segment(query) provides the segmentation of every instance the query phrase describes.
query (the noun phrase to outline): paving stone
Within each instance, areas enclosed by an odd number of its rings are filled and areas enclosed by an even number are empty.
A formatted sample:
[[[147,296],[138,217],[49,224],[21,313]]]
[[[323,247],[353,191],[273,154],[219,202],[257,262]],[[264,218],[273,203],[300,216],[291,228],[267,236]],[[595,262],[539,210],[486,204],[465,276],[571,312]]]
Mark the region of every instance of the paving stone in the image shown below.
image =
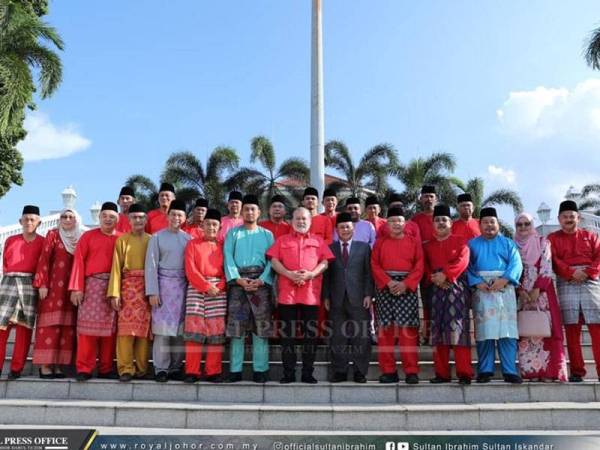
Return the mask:
[[[502,382],[490,382],[482,385],[475,383],[469,386],[464,387],[464,392],[465,402],[469,404],[480,403],[495,403],[518,402],[529,402],[529,391],[527,385],[514,385]]]
[[[464,395],[462,387],[456,383],[450,384],[438,385],[434,386],[428,382],[422,382],[418,385],[410,385],[402,384],[398,385],[398,403],[402,405],[418,404],[457,403],[464,403]]]
[[[210,383],[198,383],[198,402],[205,403],[225,402],[238,403],[257,403],[263,401],[263,384],[240,382],[242,383],[233,383],[229,384],[225,383],[216,384]]]
[[[123,383],[112,380],[91,380],[84,382],[71,381],[70,388],[69,398],[72,399],[108,401],[121,400],[133,400],[133,383]]]
[[[159,401],[182,402],[198,402],[198,384],[189,384],[181,382],[174,382],[170,381],[166,383],[160,383],[148,381],[144,381],[139,383],[133,383],[133,401]]]
[[[571,401],[584,402],[592,402],[596,401],[596,388],[594,384],[583,383],[577,385],[566,383],[529,383],[530,400],[536,402],[567,402]]]
[[[331,399],[331,387],[327,384],[310,385],[299,383],[285,385],[275,384],[266,385],[264,391],[264,400],[267,404],[271,403],[308,404],[315,404],[330,403]]]
[[[66,381],[47,381],[32,379],[21,379],[14,381],[6,382],[6,389],[5,398],[53,399],[61,399],[65,400],[69,398],[69,383]]]

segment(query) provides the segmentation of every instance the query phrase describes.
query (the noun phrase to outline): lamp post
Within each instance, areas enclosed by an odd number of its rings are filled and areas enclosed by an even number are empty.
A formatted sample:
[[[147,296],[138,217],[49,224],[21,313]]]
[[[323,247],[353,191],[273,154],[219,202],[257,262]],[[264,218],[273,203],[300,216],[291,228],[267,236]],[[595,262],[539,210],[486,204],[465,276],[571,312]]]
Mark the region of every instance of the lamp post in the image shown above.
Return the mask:
[[[545,230],[545,225],[548,221],[550,217],[551,209],[548,205],[543,202],[542,202],[538,208],[537,211],[538,216],[542,223],[542,235],[544,236],[546,235]]]
[[[92,224],[95,225],[99,225],[99,216],[101,208],[101,204],[97,200],[90,208],[90,212],[92,220]]]
[[[310,180],[311,184],[321,195],[324,188],[324,142],[323,79],[322,13],[321,0],[312,0],[312,23],[311,68],[311,149]]]
[[[76,192],[73,187],[74,186],[70,185],[62,191],[61,195],[63,200],[63,207],[66,209],[74,209],[77,196]]]

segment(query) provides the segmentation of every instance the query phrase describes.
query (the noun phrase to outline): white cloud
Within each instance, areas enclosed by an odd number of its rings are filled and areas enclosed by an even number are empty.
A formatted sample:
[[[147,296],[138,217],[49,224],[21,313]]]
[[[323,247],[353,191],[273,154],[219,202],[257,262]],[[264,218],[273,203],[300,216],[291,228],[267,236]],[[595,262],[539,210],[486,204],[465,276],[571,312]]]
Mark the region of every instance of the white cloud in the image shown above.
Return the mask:
[[[555,137],[561,137],[579,140],[584,139],[597,139],[600,135],[600,79],[588,79],[576,85],[573,89],[538,86],[535,90],[511,92],[505,102],[496,112],[497,118],[506,133],[536,139]]]
[[[77,130],[77,126],[73,124],[69,124],[58,126],[52,123],[47,115],[40,112],[32,112],[25,118],[24,127],[28,133],[25,139],[21,142],[17,146],[26,161],[37,161],[41,160],[63,158],[86,149],[91,145],[91,141],[80,134]]]
[[[514,170],[508,169],[501,167],[493,165],[488,165],[487,169],[489,178],[496,181],[500,181],[507,184],[515,184],[516,180],[516,174]]]

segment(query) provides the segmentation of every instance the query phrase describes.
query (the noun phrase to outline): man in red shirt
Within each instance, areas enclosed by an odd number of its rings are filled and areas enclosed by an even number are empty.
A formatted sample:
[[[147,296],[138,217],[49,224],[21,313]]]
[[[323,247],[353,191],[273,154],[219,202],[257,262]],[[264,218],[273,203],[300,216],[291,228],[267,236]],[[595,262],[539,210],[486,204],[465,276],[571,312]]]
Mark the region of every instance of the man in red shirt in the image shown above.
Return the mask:
[[[69,285],[72,303],[78,307],[77,320],[76,380],[83,381],[90,379],[95,368],[98,352],[100,363],[98,374],[99,378],[116,378],[113,368],[116,346],[116,333],[117,317],[107,294],[115,244],[120,233],[115,230],[118,219],[117,205],[111,202],[104,202],[100,212],[100,227],[86,232],[82,235],[76,247]]]
[[[459,218],[455,220],[452,226],[452,234],[461,236],[467,240],[467,241],[473,238],[481,235],[479,220],[473,218],[474,205],[473,204],[471,195],[468,193],[464,193],[457,196],[457,207],[459,215]]]
[[[36,315],[38,296],[38,290],[32,286],[38,260],[41,254],[44,242],[44,238],[35,232],[40,222],[40,214],[38,206],[26,205],[23,209],[19,222],[22,228],[22,234],[9,237],[5,242],[3,254],[3,275],[0,285],[0,361],[4,362],[6,354],[6,344],[12,327],[16,327],[16,336],[8,379],[13,380],[19,378],[26,361],[31,341]]]
[[[321,215],[325,216],[329,218],[332,224],[332,229],[336,230],[335,229],[336,225],[336,218],[337,214],[336,209],[338,204],[338,200],[336,191],[331,188],[326,188],[323,193],[323,199],[322,203],[324,207],[324,211]]]
[[[168,227],[168,214],[170,203],[176,198],[174,186],[169,183],[162,183],[158,195],[159,208],[153,210],[148,213],[148,219],[145,231],[150,234],[154,234],[159,231]]]
[[[388,212],[388,224],[390,228],[390,235],[377,240],[373,249],[371,258],[372,272],[376,287],[375,301],[375,315],[378,331],[378,357],[380,370],[382,374],[379,379],[380,383],[395,383],[399,381],[394,353],[397,338],[407,384],[415,384],[419,383],[418,372],[418,350],[419,322],[417,288],[424,271],[424,262],[422,246],[415,238],[404,233],[405,218],[401,208],[390,208]]]
[[[404,233],[415,238],[420,242],[421,238],[419,227],[416,222],[410,221],[406,221],[404,227]],[[403,203],[401,195],[397,193],[391,193],[388,199],[388,210],[394,208],[403,208]],[[386,220],[383,225],[381,225],[379,230],[377,234],[377,239],[385,236],[389,236],[390,230]]]
[[[297,328],[295,324],[300,323],[303,335],[302,357],[303,361],[301,382],[312,384],[318,383],[313,375],[316,345],[318,309],[321,301],[322,273],[327,269],[328,261],[335,259],[333,253],[320,237],[310,233],[311,221],[310,212],[301,206],[294,211],[292,222],[293,231],[279,238],[267,252],[267,257],[271,259],[273,269],[279,274],[278,285],[278,308],[281,327],[282,358],[284,374],[280,382],[284,384],[295,382],[296,353],[294,346]]]
[[[464,238],[451,234],[452,221],[449,207],[445,205],[436,205],[434,209],[434,238],[424,245],[425,269],[424,284],[431,286],[432,296],[432,345],[434,345],[434,357],[435,377],[429,381],[433,383],[446,383],[451,381],[449,358],[450,349],[453,348],[456,362],[456,371],[460,384],[469,385],[474,372],[471,363],[470,308],[470,293],[465,273],[469,263],[469,249]]]
[[[288,234],[292,227],[285,221],[286,209],[286,199],[281,195],[274,195],[270,201],[269,214],[269,219],[264,220],[259,222],[258,225],[271,231],[276,241],[281,236]]]
[[[182,230],[188,233],[193,238],[203,238],[203,222],[208,209],[208,200],[202,198],[198,198],[192,211],[192,218],[191,222],[186,222],[182,228]]]
[[[376,237],[379,238],[381,234],[380,229],[385,226],[386,222],[385,218],[380,217],[381,209],[380,201],[377,196],[371,195],[366,198],[365,203],[365,208],[367,215],[367,220],[372,223],[375,229],[376,233]]]
[[[128,215],[129,208],[135,201],[135,193],[132,187],[127,186],[123,186],[120,191],[118,200],[118,204],[121,210],[116,230],[122,233],[126,233],[131,231],[131,226]]]
[[[587,324],[592,342],[592,347],[597,373],[600,374],[600,243],[597,233],[577,228],[580,218],[577,205],[574,201],[568,200],[560,204],[558,217],[561,229],[552,233],[547,237],[551,241],[553,265],[557,278],[557,292],[563,319],[565,326],[571,373],[568,381],[575,382],[581,382],[586,373],[581,347],[581,328],[583,323]]]
[[[330,218],[323,215],[318,215],[318,191],[312,187],[307,187],[304,192],[303,197],[303,206],[310,212],[311,218],[311,226],[310,230],[311,234],[319,236],[324,240],[327,245],[331,244],[333,241],[333,226]]]

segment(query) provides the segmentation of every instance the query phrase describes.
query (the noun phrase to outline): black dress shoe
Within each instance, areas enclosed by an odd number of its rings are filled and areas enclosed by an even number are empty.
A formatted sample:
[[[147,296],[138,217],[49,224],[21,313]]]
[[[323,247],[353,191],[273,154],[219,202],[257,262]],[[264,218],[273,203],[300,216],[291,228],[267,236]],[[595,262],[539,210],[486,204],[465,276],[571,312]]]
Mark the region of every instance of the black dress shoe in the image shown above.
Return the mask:
[[[168,374],[169,379],[175,381],[183,381],[185,377],[185,373],[181,370],[176,370]]]
[[[198,382],[200,379],[200,377],[193,375],[189,374],[191,375],[186,375],[183,381],[186,383],[192,384]]]
[[[78,372],[75,377],[76,381],[82,382],[91,379],[92,377],[91,373]]]
[[[223,382],[223,378],[221,374],[215,374],[213,375],[207,376],[206,379],[207,382],[216,383],[221,383]]]
[[[366,376],[361,373],[362,372],[355,371],[353,377],[354,382],[357,383],[363,384],[367,382]]]
[[[451,381],[451,379],[449,378],[445,378],[437,376],[432,379],[428,380],[433,384],[437,384],[450,383]]]
[[[470,385],[471,383],[471,379],[467,377],[459,377],[459,379],[458,383],[461,385]]]
[[[513,384],[522,384],[523,382],[522,378],[518,375],[512,374],[504,374],[503,377],[505,382]]]
[[[331,382],[334,383],[338,383],[347,381],[347,374],[345,373],[334,373],[331,379]]]
[[[167,372],[165,371],[161,371],[157,373],[155,377],[155,381],[162,383],[164,383],[168,381],[169,377]]]
[[[55,372],[53,375],[54,378],[57,379],[64,379],[66,378],[66,374],[62,372]]]
[[[406,376],[405,379],[406,384],[417,384],[419,383],[419,379],[417,374],[410,374]]]
[[[486,383],[490,382],[493,374],[485,372],[481,372],[483,373],[478,374],[476,381],[478,383]]]
[[[296,381],[296,379],[294,375],[284,375],[280,380],[280,384],[286,384],[295,383]]]
[[[233,383],[242,381],[242,373],[240,372],[231,372],[228,377],[227,380],[228,383]]]
[[[11,370],[8,375],[8,380],[15,380],[20,378],[21,376],[21,372],[11,371],[13,370]]]
[[[313,384],[317,384],[318,382],[315,377],[311,374],[303,374],[301,377],[301,381],[302,383]]]
[[[118,379],[119,377],[117,373],[113,372],[110,372],[106,373],[99,373],[98,376],[99,379]]]
[[[125,373],[119,376],[119,381],[122,382],[128,382],[132,380],[133,378],[133,374],[129,373]]]
[[[397,373],[391,373],[387,374],[382,374],[379,378],[379,382],[385,384],[393,383],[397,383],[399,382],[399,378]]]
[[[262,384],[266,383],[269,379],[268,374],[268,372],[264,371],[266,372],[253,372],[253,381],[256,383]]]
[[[52,372],[44,374],[40,368],[39,371],[39,378],[42,379],[52,379],[56,378],[54,374]]]
[[[583,382],[583,380],[582,376],[576,375],[570,375],[568,381],[571,382]]]

